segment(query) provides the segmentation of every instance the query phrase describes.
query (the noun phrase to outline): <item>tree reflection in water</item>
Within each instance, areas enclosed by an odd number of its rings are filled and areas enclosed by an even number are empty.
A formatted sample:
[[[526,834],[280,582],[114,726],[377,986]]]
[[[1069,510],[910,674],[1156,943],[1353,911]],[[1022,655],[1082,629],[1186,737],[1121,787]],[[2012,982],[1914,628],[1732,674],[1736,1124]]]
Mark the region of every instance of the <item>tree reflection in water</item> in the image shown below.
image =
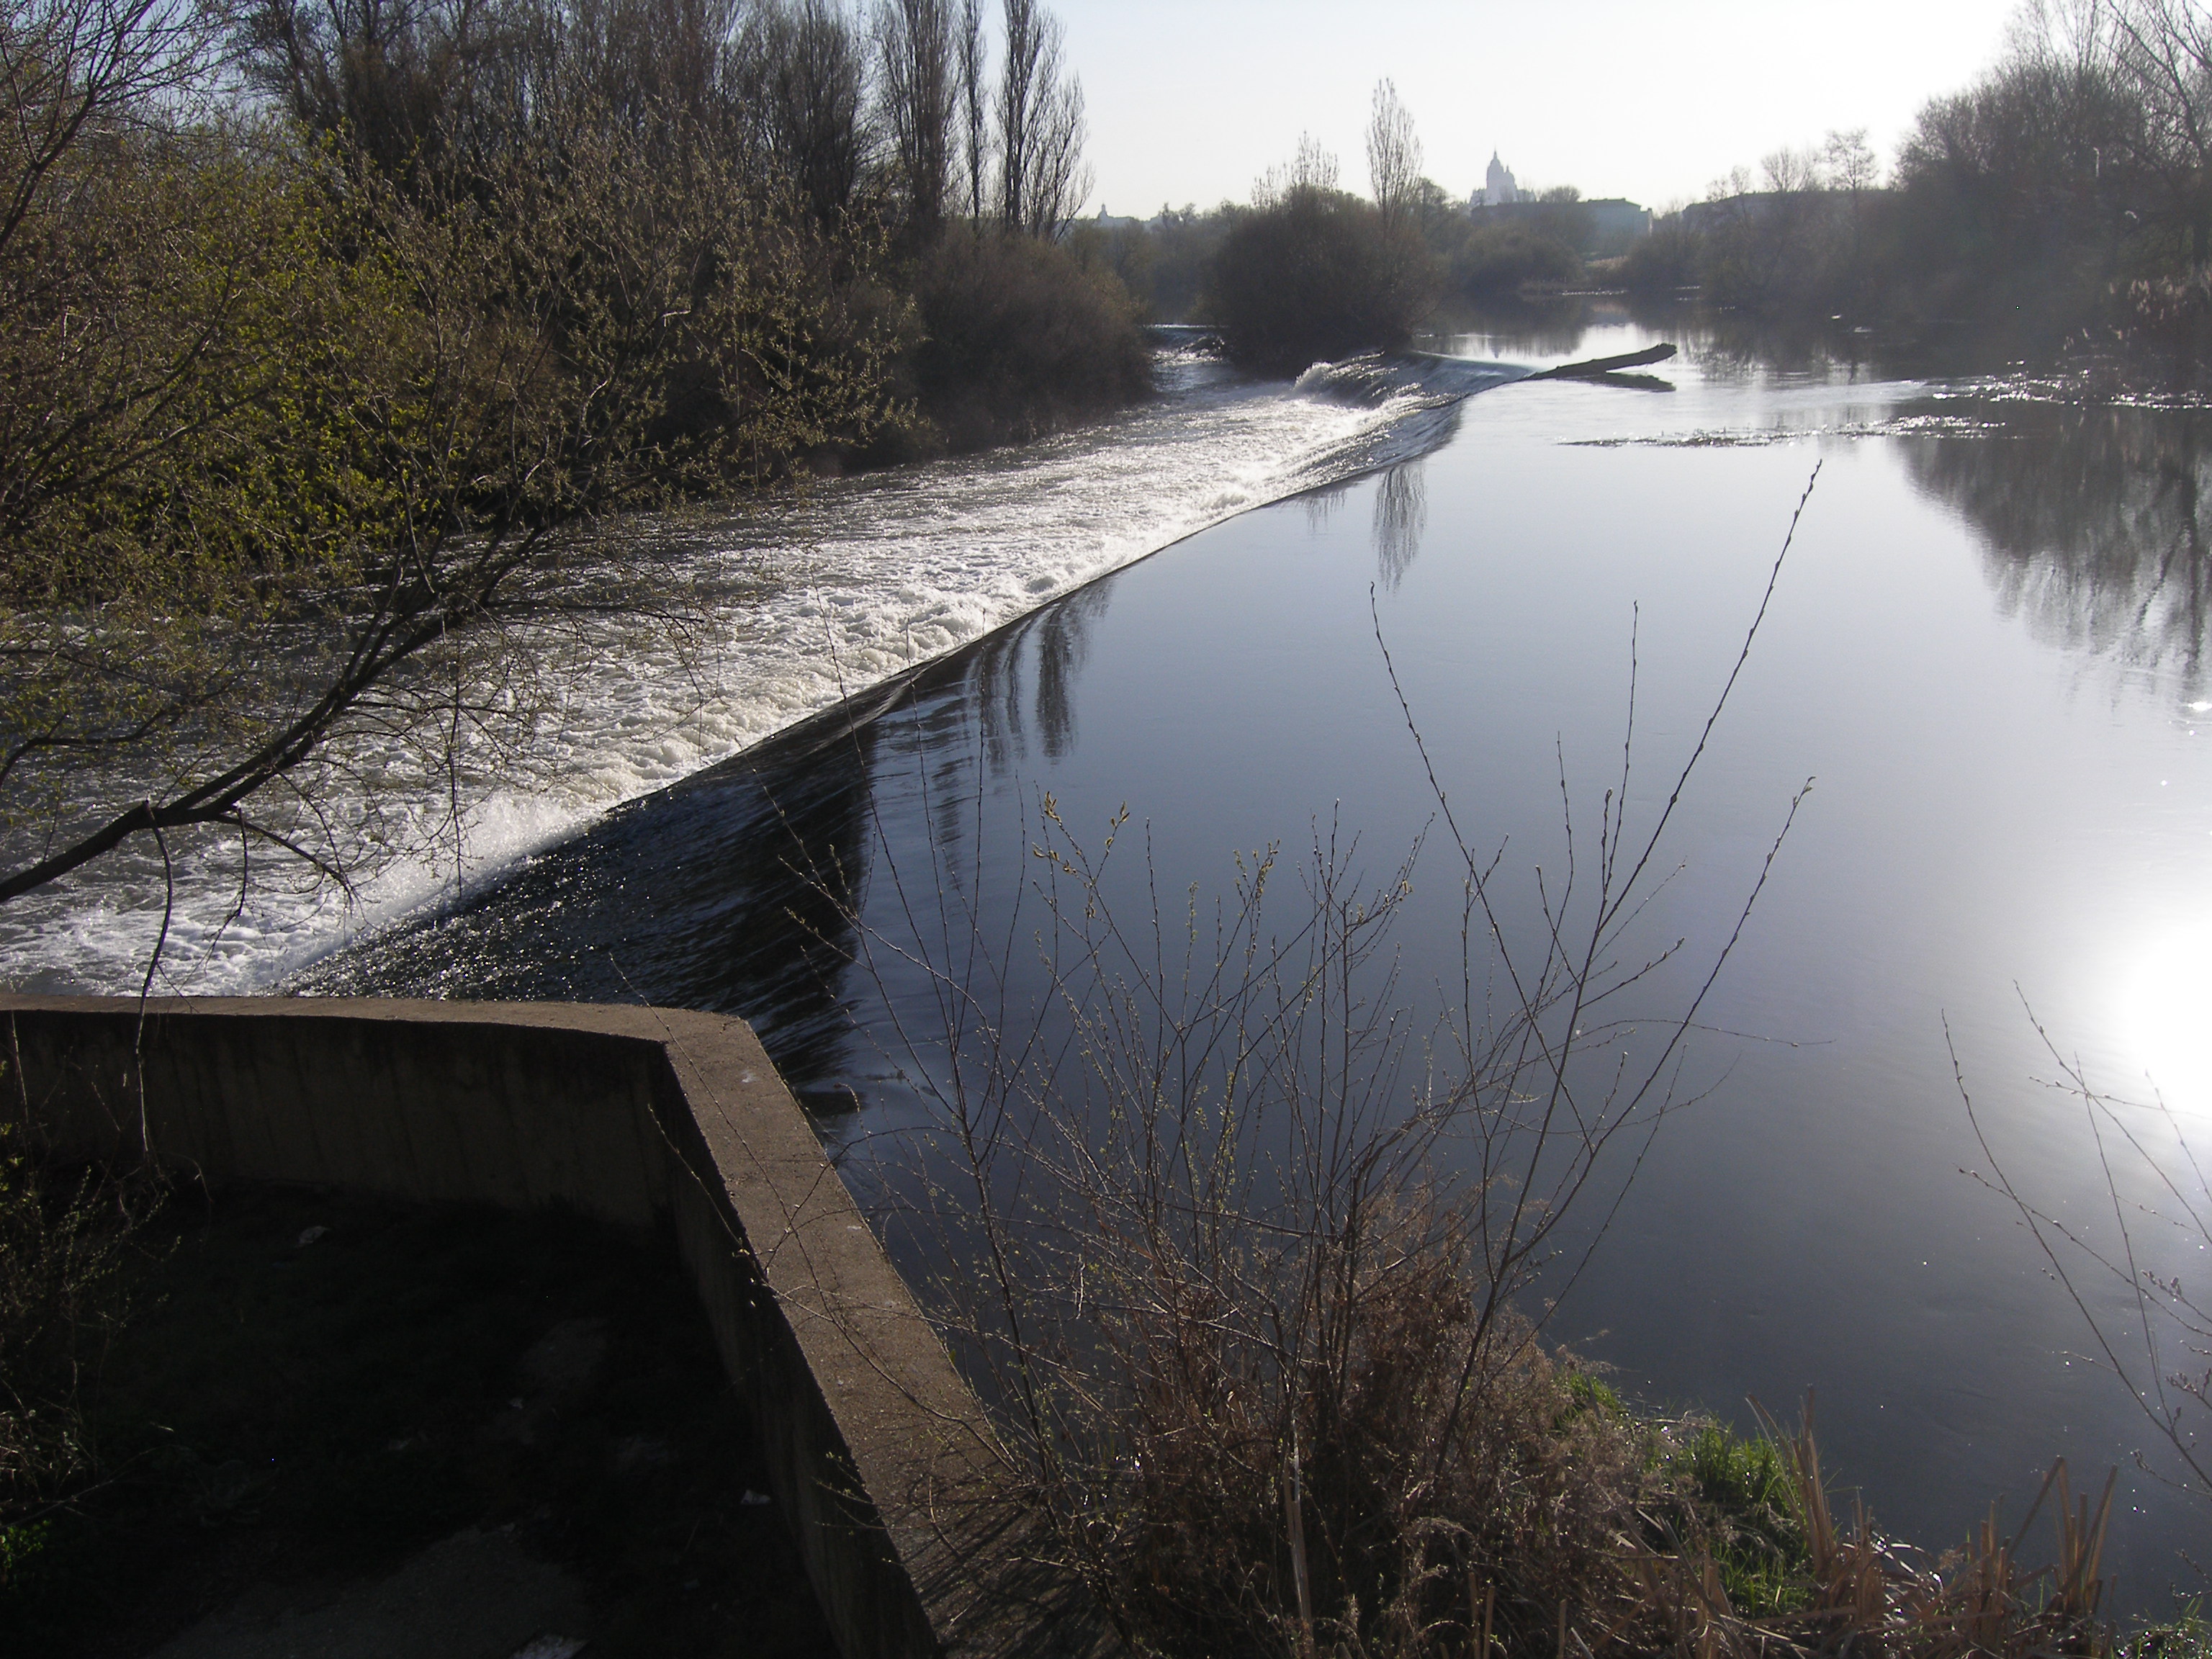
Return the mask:
[[[1988,437],[1938,437],[1906,445],[1910,472],[1921,490],[1962,514],[1983,539],[1984,570],[2006,613],[2022,616],[2038,637],[2064,647],[2111,655],[2131,665],[2175,673],[2192,693],[2202,683],[2208,616],[2212,616],[2212,558],[2208,558],[2208,415],[2197,411],[2020,403],[2002,409],[2002,433]]]
[[[996,770],[1025,757],[1031,725],[1042,756],[1057,760],[1070,752],[1074,732],[1072,683],[1086,654],[1090,629],[1107,606],[1109,580],[1086,586],[1012,625],[979,641],[964,654],[966,697],[979,724],[990,765]]]
[[[1372,538],[1376,557],[1377,580],[1388,591],[1395,592],[1419,551],[1427,523],[1427,500],[1424,462],[1418,459],[1390,469],[1378,480],[1374,506]]]

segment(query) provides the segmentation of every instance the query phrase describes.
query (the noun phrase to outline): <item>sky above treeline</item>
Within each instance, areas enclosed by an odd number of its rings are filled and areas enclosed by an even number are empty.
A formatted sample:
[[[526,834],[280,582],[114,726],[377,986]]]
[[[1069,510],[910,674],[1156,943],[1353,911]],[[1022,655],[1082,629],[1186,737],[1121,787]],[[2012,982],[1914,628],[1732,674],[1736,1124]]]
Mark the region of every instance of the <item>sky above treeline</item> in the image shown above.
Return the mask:
[[[1462,198],[1478,185],[1494,149],[1526,185],[1576,185],[1589,197],[1625,196],[1653,207],[1702,198],[1713,180],[1779,148],[1818,144],[1829,130],[1863,127],[1886,168],[1928,99],[1963,87],[2001,54],[2017,0],[1049,0],[1066,26],[1068,62],[1084,81],[1095,183],[1087,210],[1150,216],[1162,206],[1247,199],[1257,176],[1290,156],[1306,131],[1339,156],[1346,188],[1366,189],[1364,132],[1375,82],[1389,76],[1416,121],[1430,177]]]

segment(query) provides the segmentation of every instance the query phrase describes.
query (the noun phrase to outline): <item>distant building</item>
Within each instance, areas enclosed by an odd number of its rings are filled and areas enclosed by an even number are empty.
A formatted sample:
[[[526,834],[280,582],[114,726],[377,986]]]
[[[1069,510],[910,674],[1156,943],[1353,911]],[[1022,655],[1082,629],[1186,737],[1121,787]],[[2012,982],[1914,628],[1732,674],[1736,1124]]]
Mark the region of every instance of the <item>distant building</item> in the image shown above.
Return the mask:
[[[1513,173],[1502,161],[1498,155],[1494,151],[1487,169],[1485,187],[1477,192],[1469,207],[1495,206],[1517,203],[1522,198]]]
[[[1592,251],[1625,251],[1627,246],[1651,233],[1652,214],[1649,209],[1624,198],[1601,198],[1582,203],[1588,218]]]
[[[1565,242],[1585,257],[1600,258],[1620,254],[1651,231],[1652,216],[1648,209],[1624,198],[1564,201],[1542,201],[1524,198],[1495,206],[1480,203],[1471,208],[1469,216],[1477,226],[1522,224],[1537,234]]]
[[[1103,231],[1110,232],[1134,228],[1145,222],[1133,216],[1111,216],[1102,201],[1095,219],[1090,222]]]

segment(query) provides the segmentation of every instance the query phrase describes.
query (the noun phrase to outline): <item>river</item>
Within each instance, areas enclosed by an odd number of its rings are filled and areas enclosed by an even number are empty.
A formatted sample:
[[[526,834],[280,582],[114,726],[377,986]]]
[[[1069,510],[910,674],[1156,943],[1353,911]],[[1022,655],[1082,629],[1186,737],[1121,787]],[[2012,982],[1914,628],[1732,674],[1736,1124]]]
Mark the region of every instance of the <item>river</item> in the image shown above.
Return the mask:
[[[599,713],[578,726],[561,788],[478,807],[474,886],[441,905],[436,870],[397,874],[363,911],[302,901],[225,930],[213,863],[173,970],[185,988],[646,1000],[752,1018],[860,1189],[884,1198],[900,1132],[925,1116],[899,1035],[929,999],[915,957],[963,972],[963,939],[991,939],[1009,1006],[1044,994],[1029,938],[1043,803],[1089,847],[1126,808],[1133,896],[1228,891],[1240,853],[1357,838],[1356,867],[1379,878],[1429,836],[1394,947],[1409,1005],[1442,997],[1461,971],[1460,890],[1413,720],[1461,831],[1498,865],[1510,933],[1540,926],[1535,893],[1563,875],[1570,809],[1585,837],[1620,775],[1634,684],[1631,821],[1654,823],[1735,663],[1801,497],[1819,473],[1755,642],[1674,816],[1628,951],[1683,951],[1635,993],[1638,1018],[1686,1005],[1755,886],[1800,788],[1814,781],[1741,939],[1702,1006],[1664,1122],[1556,1326],[1650,1403],[1790,1415],[1811,1389],[1829,1466],[1891,1529],[1937,1548],[1960,1542],[1995,1498],[2015,1518],[2055,1454],[2092,1486],[2120,1469],[2111,1560],[2142,1607],[2212,1540],[2212,1510],[2165,1484],[2173,1468],[2002,1194],[1967,1117],[1953,1058],[2018,1191],[2087,1237],[2130,1236],[2162,1272],[2200,1272],[2206,1243],[2147,1167],[2099,1153],[2093,1118],[2054,1079],[2062,1056],[2115,1093],[2168,1107],[2115,1117],[2148,1139],[2212,1127],[2212,691],[2206,688],[2208,414],[2187,408],[2080,404],[2014,377],[1919,377],[1832,349],[1782,354],[1596,304],[1562,321],[1436,339],[1437,352],[1267,386],[1177,358],[1163,402],[1114,426],[1010,455],[829,486],[775,522],[687,530],[703,559],[769,541],[799,562],[732,605],[708,696],[684,704],[647,665],[611,664]],[[143,871],[0,938],[18,984],[134,988],[151,927]],[[1657,388],[1529,382],[1480,368],[1631,351],[1664,337],[1686,345]],[[2135,1314],[2117,1285],[2082,1280],[2124,1361]]]

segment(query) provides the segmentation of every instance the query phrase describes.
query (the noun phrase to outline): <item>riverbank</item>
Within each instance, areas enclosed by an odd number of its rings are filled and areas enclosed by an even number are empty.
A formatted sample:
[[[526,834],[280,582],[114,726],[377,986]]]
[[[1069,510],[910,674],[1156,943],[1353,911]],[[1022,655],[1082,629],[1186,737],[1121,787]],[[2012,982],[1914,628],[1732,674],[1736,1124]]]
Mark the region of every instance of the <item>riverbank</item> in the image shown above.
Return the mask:
[[[212,1194],[185,1183],[128,1237],[128,1262],[104,1295],[76,1312],[104,1334],[78,1400],[94,1462],[26,1527],[11,1499],[0,1589],[0,1632],[62,1659],[207,1659],[301,1650],[420,1659],[689,1652],[824,1659],[836,1651],[770,1486],[756,1429],[731,1403],[706,1326],[667,1237],[607,1226],[559,1207],[517,1213],[402,1204],[331,1189],[229,1184]],[[1515,1500],[1555,1485],[1555,1502],[1490,1540],[1479,1571],[1447,1577],[1442,1613],[1404,1651],[1474,1638],[1504,1655],[1552,1652],[1551,1605],[1571,1640],[1600,1654],[1638,1650],[1666,1630],[1698,1652],[1832,1651],[1852,1632],[1900,1655],[2033,1652],[2201,1659],[2212,1637],[2197,1620],[2100,1626],[2094,1558],[2043,1574],[2039,1534],[1991,1534],[1948,1565],[1838,1521],[1810,1433],[1742,1438],[1709,1421],[1640,1414],[1566,1355],[1538,1358],[1507,1397],[1486,1398],[1483,1438],[1516,1448]],[[1896,1609],[1881,1614],[1860,1580],[1877,1562]],[[1608,1538],[1632,1566],[1577,1552]],[[1206,1616],[1219,1638],[1243,1628],[1218,1604]],[[1169,1655],[1186,1646],[1138,1614]],[[1539,1583],[1527,1574],[1540,1560],[1565,1572]],[[1204,1505],[1207,1492],[1182,1488],[1176,1506]],[[18,1389],[59,1382],[14,1370]],[[2044,1510],[2065,1513],[2063,1479]]]

